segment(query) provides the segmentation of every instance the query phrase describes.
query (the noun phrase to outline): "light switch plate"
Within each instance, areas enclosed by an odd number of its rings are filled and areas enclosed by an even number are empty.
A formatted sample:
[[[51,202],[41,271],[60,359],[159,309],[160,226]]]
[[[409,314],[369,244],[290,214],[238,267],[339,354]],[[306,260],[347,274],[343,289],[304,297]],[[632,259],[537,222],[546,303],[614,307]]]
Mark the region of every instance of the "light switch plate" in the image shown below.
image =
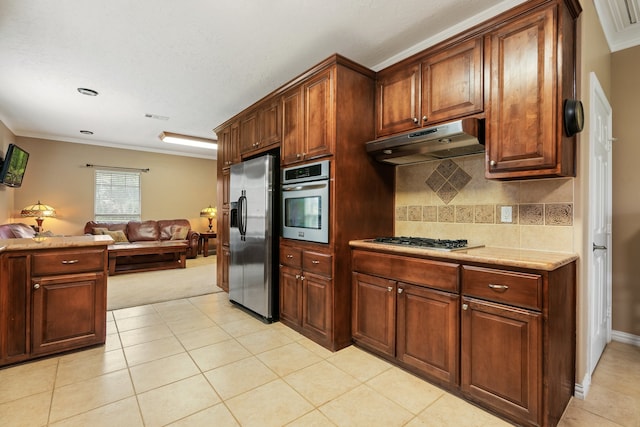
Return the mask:
[[[510,206],[501,206],[501,222],[504,223],[511,223],[513,222],[512,215],[512,207]]]

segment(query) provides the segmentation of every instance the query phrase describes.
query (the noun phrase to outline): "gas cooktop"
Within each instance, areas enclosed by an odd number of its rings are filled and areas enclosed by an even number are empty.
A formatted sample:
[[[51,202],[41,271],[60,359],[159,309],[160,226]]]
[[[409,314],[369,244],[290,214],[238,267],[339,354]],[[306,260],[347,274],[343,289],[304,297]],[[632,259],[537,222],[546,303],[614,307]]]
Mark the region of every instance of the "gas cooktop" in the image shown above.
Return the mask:
[[[415,237],[406,237],[403,236],[399,237],[379,237],[371,240],[376,243],[407,246],[447,251],[463,250],[473,248],[482,247],[482,245],[469,246],[467,239],[450,240]]]

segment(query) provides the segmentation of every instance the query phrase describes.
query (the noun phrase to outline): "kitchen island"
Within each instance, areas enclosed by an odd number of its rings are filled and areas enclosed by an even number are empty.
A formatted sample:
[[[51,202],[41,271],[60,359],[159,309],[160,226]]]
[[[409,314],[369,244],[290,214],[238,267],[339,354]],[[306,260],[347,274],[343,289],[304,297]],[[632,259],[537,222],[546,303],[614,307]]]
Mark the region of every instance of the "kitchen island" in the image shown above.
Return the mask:
[[[352,252],[352,335],[356,344],[391,361],[404,368],[520,425],[555,426],[572,396],[575,380],[575,342],[576,326],[575,311],[576,255],[571,254],[504,248],[481,247],[448,251],[376,243],[371,240],[350,241]]]
[[[0,366],[16,363],[38,357],[105,343],[106,334],[107,248],[113,241],[110,236],[96,236],[42,237],[11,239],[0,239]]]

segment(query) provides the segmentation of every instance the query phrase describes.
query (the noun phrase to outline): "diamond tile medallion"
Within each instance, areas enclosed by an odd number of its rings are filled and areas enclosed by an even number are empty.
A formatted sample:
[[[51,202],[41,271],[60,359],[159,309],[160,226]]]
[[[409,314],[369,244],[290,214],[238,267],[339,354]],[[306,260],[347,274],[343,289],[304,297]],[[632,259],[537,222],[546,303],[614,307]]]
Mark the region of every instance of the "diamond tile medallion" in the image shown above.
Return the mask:
[[[435,170],[430,175],[425,182],[430,189],[434,191],[445,204],[449,204],[462,189],[471,181],[472,177],[453,161],[448,159],[441,162]]]

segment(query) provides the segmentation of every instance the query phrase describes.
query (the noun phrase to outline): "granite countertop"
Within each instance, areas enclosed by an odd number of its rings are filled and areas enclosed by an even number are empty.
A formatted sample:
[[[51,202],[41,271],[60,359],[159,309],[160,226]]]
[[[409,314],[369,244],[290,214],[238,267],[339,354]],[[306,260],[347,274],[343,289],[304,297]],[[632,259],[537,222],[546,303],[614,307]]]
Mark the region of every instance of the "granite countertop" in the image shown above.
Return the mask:
[[[531,269],[547,271],[552,271],[579,258],[576,254],[522,249],[491,247],[483,247],[452,251],[446,251],[416,247],[375,243],[371,239],[350,241],[351,248],[359,248],[400,255],[428,257],[464,262],[473,262]]]
[[[62,248],[67,248],[91,246],[105,246],[114,243],[113,239],[107,235],[96,235],[92,236],[86,235],[81,236],[42,237],[31,238],[0,239],[0,252],[26,250],[36,250]]]

